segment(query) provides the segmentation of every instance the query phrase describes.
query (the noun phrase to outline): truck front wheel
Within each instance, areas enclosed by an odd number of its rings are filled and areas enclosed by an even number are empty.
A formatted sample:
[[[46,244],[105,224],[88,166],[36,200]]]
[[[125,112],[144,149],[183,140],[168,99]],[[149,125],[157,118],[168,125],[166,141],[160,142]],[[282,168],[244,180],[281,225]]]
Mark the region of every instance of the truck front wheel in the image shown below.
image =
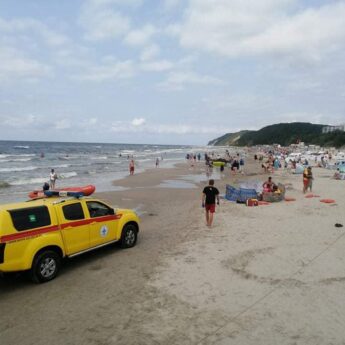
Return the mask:
[[[57,276],[60,269],[61,262],[61,258],[58,253],[52,250],[46,250],[35,256],[31,270],[31,278],[34,282],[38,283],[42,283],[47,282],[53,279]]]
[[[125,225],[122,231],[121,240],[121,247],[124,248],[130,248],[135,246],[137,239],[137,235],[138,231],[137,227],[133,224],[130,223]]]

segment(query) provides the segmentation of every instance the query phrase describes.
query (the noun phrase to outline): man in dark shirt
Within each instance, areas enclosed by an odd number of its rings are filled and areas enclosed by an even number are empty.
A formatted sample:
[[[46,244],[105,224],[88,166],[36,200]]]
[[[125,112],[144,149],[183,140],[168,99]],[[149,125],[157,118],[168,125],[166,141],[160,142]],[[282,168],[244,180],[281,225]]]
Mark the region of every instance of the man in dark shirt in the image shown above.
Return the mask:
[[[204,188],[202,198],[202,207],[205,207],[206,221],[208,227],[212,226],[213,219],[213,215],[215,212],[215,208],[216,200],[217,198],[217,203],[219,206],[219,193],[218,189],[214,186],[214,180],[212,179],[210,180],[209,181],[209,185]]]

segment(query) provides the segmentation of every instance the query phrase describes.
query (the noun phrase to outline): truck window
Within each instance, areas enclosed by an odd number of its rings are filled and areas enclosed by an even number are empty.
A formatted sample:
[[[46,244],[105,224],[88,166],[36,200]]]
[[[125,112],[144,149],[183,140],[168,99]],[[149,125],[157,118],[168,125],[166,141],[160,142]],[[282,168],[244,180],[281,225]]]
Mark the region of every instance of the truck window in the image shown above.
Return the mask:
[[[86,203],[90,214],[90,217],[94,218],[95,217],[99,217],[108,215],[112,215],[114,214],[114,210],[103,204],[98,202],[92,201]]]
[[[76,220],[85,219],[84,214],[81,203],[78,203],[80,202],[72,204],[63,206],[63,213],[66,220]]]
[[[12,220],[14,226],[17,231],[22,231],[50,225],[51,221],[48,209],[46,206],[41,206],[37,207],[28,208],[13,210],[9,210]]]

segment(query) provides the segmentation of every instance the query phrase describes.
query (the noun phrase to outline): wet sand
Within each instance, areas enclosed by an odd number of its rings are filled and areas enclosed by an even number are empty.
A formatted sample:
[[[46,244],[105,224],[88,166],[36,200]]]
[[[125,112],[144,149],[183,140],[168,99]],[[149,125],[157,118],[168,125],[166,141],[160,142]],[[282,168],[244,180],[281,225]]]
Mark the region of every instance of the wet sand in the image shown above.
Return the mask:
[[[4,344],[141,344],[344,344],[345,332],[343,326],[345,315],[343,294],[345,283],[345,228],[335,228],[334,223],[345,224],[345,181],[330,180],[331,171],[314,168],[314,192],[322,197],[336,199],[336,204],[323,204],[316,198],[306,199],[302,193],[302,178],[284,171],[275,172],[273,180],[289,184],[287,195],[296,198],[295,202],[281,202],[266,206],[250,207],[221,200],[212,230],[206,227],[201,202],[201,191],[206,182],[198,182],[205,174],[204,164],[200,163],[194,168],[182,163],[173,169],[155,169],[114,182],[120,191],[96,194],[115,206],[135,208],[142,220],[138,243],[135,248],[124,250],[111,246],[66,262],[59,278],[47,284],[33,285],[23,276],[6,279],[0,278],[0,336]],[[220,180],[216,180],[216,185],[223,194],[227,183],[234,184],[246,179],[263,180],[268,176],[261,174],[260,164],[248,159],[245,167],[246,175],[230,176],[228,169]]]

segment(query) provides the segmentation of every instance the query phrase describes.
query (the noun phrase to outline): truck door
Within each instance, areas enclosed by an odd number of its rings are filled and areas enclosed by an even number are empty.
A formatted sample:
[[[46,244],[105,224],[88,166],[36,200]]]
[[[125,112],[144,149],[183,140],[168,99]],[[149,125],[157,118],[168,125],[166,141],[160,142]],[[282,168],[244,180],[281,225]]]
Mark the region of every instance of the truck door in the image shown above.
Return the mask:
[[[90,247],[90,230],[89,221],[86,219],[84,210],[80,201],[75,201],[75,202],[62,205],[58,205],[60,209],[60,214],[59,218],[60,218],[61,229],[66,249],[67,256],[69,255],[80,252]]]
[[[87,201],[86,204],[88,209],[90,220],[90,246],[93,247],[99,245],[112,241],[117,240],[116,236],[117,232],[116,232],[118,225],[118,217],[114,214],[114,210],[108,206],[98,201]]]

